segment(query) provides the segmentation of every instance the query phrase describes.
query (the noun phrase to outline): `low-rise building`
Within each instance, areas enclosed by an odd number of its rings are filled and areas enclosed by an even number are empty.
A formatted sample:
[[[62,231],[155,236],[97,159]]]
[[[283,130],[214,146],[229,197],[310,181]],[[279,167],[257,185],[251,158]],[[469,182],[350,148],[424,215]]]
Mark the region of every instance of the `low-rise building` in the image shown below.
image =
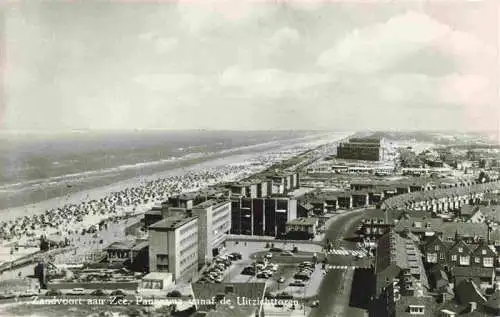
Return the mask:
[[[319,218],[298,218],[287,222],[286,227],[286,235],[287,239],[296,240],[308,240],[313,238],[316,236],[319,223]]]
[[[143,277],[141,282],[139,285],[138,290],[139,294],[149,296],[153,295],[154,296],[162,295],[165,296],[166,292],[165,291],[169,289],[175,285],[172,273],[164,272],[153,272],[148,274]]]

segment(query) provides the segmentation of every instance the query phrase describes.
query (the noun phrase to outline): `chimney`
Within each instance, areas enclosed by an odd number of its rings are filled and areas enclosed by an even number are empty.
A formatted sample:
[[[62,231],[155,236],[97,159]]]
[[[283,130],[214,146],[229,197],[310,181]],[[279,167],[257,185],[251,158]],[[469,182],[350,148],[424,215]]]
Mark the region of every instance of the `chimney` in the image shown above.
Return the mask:
[[[470,313],[471,311],[471,313],[475,311],[477,308],[477,303],[475,302],[469,302],[469,307],[468,305],[469,311]]]

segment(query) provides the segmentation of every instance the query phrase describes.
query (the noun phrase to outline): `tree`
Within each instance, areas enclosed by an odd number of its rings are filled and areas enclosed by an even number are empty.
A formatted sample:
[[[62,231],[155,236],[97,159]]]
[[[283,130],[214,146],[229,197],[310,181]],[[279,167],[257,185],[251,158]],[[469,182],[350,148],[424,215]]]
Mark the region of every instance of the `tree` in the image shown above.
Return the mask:
[[[168,293],[167,292],[167,297],[175,297],[177,298],[182,296],[182,295],[178,290],[174,290],[172,291]]]
[[[40,250],[43,252],[48,251],[50,247],[49,241],[43,236],[40,239]]]
[[[490,182],[490,178],[488,174],[483,171],[481,171],[478,177],[478,181],[481,183],[483,183]]]

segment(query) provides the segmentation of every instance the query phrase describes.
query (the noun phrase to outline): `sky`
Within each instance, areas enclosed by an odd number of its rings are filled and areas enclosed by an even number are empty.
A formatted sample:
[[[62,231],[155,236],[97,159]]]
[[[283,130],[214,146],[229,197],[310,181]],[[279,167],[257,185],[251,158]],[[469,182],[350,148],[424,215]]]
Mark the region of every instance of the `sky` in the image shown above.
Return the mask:
[[[469,1],[463,0],[389,1],[226,0],[152,1],[126,0],[104,1],[30,1],[3,1],[0,31],[1,105],[0,128],[8,130],[131,129],[204,129],[269,130],[273,129],[380,130],[499,130],[499,5],[497,0]]]

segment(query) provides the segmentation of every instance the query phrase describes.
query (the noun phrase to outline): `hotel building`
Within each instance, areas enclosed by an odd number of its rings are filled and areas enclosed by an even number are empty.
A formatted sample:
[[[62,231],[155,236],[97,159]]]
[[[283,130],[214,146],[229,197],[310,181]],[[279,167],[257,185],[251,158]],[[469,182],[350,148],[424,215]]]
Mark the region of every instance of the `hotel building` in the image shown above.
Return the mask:
[[[179,216],[170,216],[154,224],[149,227],[149,264],[150,272],[168,272],[172,273],[174,281],[186,280],[196,275],[198,268],[198,217],[192,217],[182,218]]]
[[[218,199],[212,199],[204,202],[193,207],[192,214],[198,217],[198,241],[199,245],[198,250],[198,261],[202,264],[206,263],[212,260],[214,256],[218,255],[221,246],[225,240],[227,235],[231,229],[231,202],[227,199],[222,198]]]
[[[392,156],[386,142],[383,138],[351,138],[348,142],[342,143],[338,146],[337,151],[337,157],[343,159],[357,160],[374,161],[384,161],[389,160]]]

